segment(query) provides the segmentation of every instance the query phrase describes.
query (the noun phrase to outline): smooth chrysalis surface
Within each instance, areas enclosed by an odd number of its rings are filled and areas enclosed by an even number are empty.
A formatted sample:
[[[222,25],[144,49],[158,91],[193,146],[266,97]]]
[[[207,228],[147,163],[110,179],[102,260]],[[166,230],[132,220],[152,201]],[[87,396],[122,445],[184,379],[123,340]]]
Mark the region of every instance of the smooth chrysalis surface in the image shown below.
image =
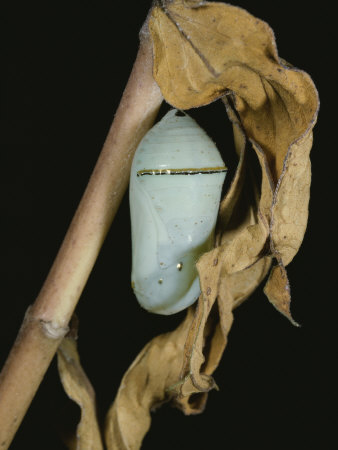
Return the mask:
[[[132,165],[130,181],[130,202],[132,237],[132,287],[141,306],[151,312],[168,315],[181,311],[196,301],[200,293],[199,279],[195,265],[200,255],[212,248],[221,192],[227,169],[214,143],[193,119],[175,110],[171,110],[145,136],[137,148]]]

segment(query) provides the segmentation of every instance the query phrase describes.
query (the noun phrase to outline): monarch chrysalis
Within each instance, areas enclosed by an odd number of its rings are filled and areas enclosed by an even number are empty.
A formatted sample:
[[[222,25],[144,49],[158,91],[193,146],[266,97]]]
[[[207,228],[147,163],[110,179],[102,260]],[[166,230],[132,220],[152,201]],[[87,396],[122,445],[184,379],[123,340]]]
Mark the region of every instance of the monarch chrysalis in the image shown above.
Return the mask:
[[[200,295],[200,286],[195,264],[201,254],[211,249],[213,244],[214,232],[219,206],[221,192],[227,169],[214,143],[192,118],[175,110],[171,110],[145,136],[137,148],[132,165],[130,180],[130,203],[132,234],[132,287],[141,306],[151,312],[168,315],[178,312],[191,305]]]

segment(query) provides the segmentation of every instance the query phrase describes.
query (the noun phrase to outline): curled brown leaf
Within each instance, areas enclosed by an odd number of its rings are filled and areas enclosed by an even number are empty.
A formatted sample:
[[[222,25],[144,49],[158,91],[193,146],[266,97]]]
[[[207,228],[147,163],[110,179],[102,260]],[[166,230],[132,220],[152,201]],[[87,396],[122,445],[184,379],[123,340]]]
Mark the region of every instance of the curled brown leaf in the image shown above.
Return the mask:
[[[276,191],[271,211],[272,218],[271,223],[271,233],[273,250],[282,260],[284,265],[289,264],[297,252],[302,242],[304,234],[306,230],[308,215],[308,205],[310,197],[310,192],[309,188],[311,181],[311,165],[309,155],[312,145],[312,132],[308,132],[303,138],[290,147],[288,157],[285,162],[285,168]]]
[[[58,369],[61,381],[67,394],[74,402],[78,404],[81,409],[81,419],[77,427],[76,434],[69,443],[69,448],[81,450],[103,450],[103,446],[101,436],[96,410],[95,392],[81,365],[75,338],[71,335],[64,338],[57,352],[58,364]]]
[[[278,56],[273,32],[267,24],[240,8],[226,4],[177,0],[164,2],[154,8],[148,23],[154,43],[154,75],[166,100],[176,107],[187,109],[204,105],[221,97],[229,97],[236,113],[229,113],[234,123],[234,117],[255,150],[261,167],[261,183],[260,198],[254,211],[252,203],[247,210],[248,224],[242,223],[242,230],[236,229],[236,238],[232,237],[228,244],[223,261],[228,273],[236,273],[255,263],[262,256],[271,254],[285,265],[290,262],[300,246],[306,227],[310,180],[310,166],[308,156],[311,145],[311,131],[316,121],[319,103],[316,89],[308,74],[291,66]],[[228,236],[230,230],[223,228]]]
[[[109,413],[106,428],[106,437],[109,448],[138,449],[150,425],[150,409],[163,402],[171,400],[187,414],[202,412],[208,391],[217,387],[212,375],[218,365],[226,344],[233,317],[232,311],[252,293],[268,274],[273,258],[277,261],[266,284],[265,292],[271,303],[295,324],[290,313],[290,289],[285,268],[297,253],[306,229],[310,183],[310,169],[309,154],[312,143],[312,129],[316,121],[319,103],[317,91],[309,75],[291,66],[278,56],[273,32],[267,24],[240,8],[225,4],[186,0],[166,0],[154,6],[148,20],[149,29],[153,40],[154,76],[166,101],[177,108],[186,109],[202,106],[220,98],[224,101],[229,119],[233,122],[235,147],[240,160],[229,191],[221,203],[215,248],[201,257],[197,264],[202,292],[195,310],[190,308],[184,322],[174,332],[157,337],[147,345],[124,376],[116,399]],[[257,175],[251,166],[252,157],[257,157],[261,173]]]
[[[269,278],[265,286],[264,291],[267,296],[269,300],[276,308],[280,312],[288,318],[294,326],[300,326],[293,319],[291,315],[290,308],[291,299],[290,286],[286,271],[283,265],[280,264],[273,267],[270,274]]]
[[[115,400],[107,415],[105,434],[106,443],[108,450],[135,450],[140,448],[144,436],[149,429],[151,420],[150,411],[173,397],[174,386],[179,380],[179,375],[182,367],[184,346],[193,314],[190,308],[185,319],[175,331],[156,337],[146,345],[124,375]]]

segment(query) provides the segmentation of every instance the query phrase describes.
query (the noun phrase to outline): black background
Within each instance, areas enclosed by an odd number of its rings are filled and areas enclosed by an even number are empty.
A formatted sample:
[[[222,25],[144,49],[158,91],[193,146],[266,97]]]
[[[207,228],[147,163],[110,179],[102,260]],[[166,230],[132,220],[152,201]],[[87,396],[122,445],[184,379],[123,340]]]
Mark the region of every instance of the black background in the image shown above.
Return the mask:
[[[12,2],[1,15],[2,44],[1,87],[1,264],[0,365],[4,362],[27,308],[34,300],[48,272],[95,163],[114,115],[137,52],[138,33],[150,5],[146,2],[82,1],[70,0],[66,5],[56,2]],[[288,271],[293,293],[292,313],[295,319],[303,325],[300,329],[295,328],[268,303],[261,288],[237,310],[227,349],[214,377],[221,390],[210,393],[206,409],[203,415],[188,417],[166,405],[154,414],[151,429],[144,441],[144,450],[225,448],[229,450],[335,448],[336,442],[331,440],[336,420],[334,415],[336,343],[335,288],[334,234],[336,230],[335,214],[336,141],[331,130],[334,97],[337,89],[337,70],[333,63],[336,51],[331,44],[335,34],[327,1],[310,10],[308,2],[254,2],[239,0],[234,3],[269,23],[274,29],[280,56],[311,74],[318,88],[322,103],[312,153],[313,179],[309,226],[302,247]],[[80,324],[79,348],[83,365],[96,390],[101,419],[114,398],[123,373],[146,342],[159,333],[173,329],[181,320],[185,313],[169,317],[148,314],[139,307],[130,288],[130,233],[128,200],[126,195],[77,308]],[[79,411],[63,393],[54,360],[11,447],[15,449],[63,449],[61,435],[75,424]],[[215,104],[191,113],[218,143],[224,154],[232,143],[230,126],[216,118],[223,106]]]

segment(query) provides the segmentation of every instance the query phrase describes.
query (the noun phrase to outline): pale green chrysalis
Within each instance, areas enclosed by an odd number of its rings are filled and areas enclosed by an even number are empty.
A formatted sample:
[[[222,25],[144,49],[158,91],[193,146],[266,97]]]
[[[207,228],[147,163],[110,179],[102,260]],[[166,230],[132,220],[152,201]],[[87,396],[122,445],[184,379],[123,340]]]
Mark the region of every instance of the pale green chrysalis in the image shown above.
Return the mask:
[[[227,169],[215,145],[200,126],[190,116],[171,109],[144,137],[137,148],[132,165],[130,180],[130,202],[132,237],[132,287],[137,298],[142,307],[151,312],[168,315],[181,311],[195,302],[200,293],[199,279],[195,265],[200,255],[212,248],[221,192]]]

